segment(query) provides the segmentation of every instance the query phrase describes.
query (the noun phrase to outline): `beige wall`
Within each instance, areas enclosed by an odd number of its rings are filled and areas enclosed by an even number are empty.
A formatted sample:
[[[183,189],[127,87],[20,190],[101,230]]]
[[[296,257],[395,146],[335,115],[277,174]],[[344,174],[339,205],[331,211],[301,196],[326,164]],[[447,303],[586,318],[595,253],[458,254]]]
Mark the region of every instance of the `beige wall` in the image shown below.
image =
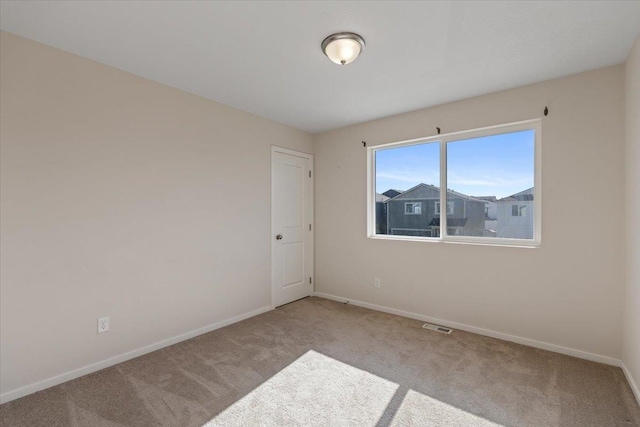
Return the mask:
[[[311,135],[16,36],[5,32],[1,33],[1,251],[1,390],[4,394],[25,386],[204,326],[270,305],[270,145],[277,145],[310,153]],[[111,317],[111,332],[96,335],[96,319],[102,315]]]
[[[327,294],[499,332],[616,359],[620,359],[622,346],[623,248],[624,159],[623,66],[617,66],[382,119],[321,134],[313,137],[316,169],[316,291]],[[374,240],[366,238],[366,152],[360,141],[365,140],[369,146],[433,135],[437,125],[445,133],[540,117],[546,104],[551,112],[542,122],[542,188],[543,210],[542,245],[539,249],[398,241]],[[376,291],[373,286],[374,276],[382,279],[382,288]]]
[[[634,379],[636,396],[640,402],[640,334],[640,37],[636,42],[625,64],[626,153],[626,222],[625,231],[627,238],[626,254],[627,266],[624,328],[622,361]]]

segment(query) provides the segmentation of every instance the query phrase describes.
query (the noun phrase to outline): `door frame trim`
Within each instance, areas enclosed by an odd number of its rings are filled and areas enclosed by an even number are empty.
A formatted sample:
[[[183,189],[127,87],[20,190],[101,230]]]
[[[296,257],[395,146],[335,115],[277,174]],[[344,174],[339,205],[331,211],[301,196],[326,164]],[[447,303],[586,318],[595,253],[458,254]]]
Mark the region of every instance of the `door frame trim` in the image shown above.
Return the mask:
[[[313,295],[315,291],[314,246],[315,227],[314,214],[314,196],[315,192],[314,187],[315,174],[314,169],[314,158],[312,154],[306,153],[273,145],[271,146],[270,183],[270,259],[271,280],[270,284],[271,290],[271,307],[273,310],[276,306],[275,277],[274,278],[273,260],[274,256],[273,249],[273,241],[275,234],[273,220],[274,216],[273,195],[273,173],[274,175],[273,164],[274,154],[279,153],[303,158],[309,160],[309,165],[311,173],[309,192],[309,221],[311,225],[309,248],[309,272],[311,279],[311,287],[309,295]]]

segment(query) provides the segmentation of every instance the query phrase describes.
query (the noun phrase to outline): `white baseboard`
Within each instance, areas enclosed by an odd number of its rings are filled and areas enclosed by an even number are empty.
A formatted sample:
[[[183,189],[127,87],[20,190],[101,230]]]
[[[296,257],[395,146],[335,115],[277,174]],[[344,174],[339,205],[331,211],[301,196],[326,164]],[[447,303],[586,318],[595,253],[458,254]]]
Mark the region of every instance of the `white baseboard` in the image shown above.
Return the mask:
[[[177,336],[134,350],[55,376],[11,391],[6,392],[0,395],[0,404],[8,402],[19,398],[51,387],[123,362],[183,341],[229,325],[272,310],[273,306],[267,306],[256,310],[230,318]]]
[[[618,367],[622,366],[619,359],[561,346],[486,329],[455,322],[448,321],[427,316],[373,304],[349,299],[319,292],[315,292],[314,295],[320,297],[341,302],[348,302],[349,304],[409,318],[452,328],[495,338],[516,343],[550,351],[575,357]]]
[[[630,371],[629,371],[624,363],[625,362],[621,362],[621,367],[630,386],[639,405],[640,405],[640,389],[632,376]]]

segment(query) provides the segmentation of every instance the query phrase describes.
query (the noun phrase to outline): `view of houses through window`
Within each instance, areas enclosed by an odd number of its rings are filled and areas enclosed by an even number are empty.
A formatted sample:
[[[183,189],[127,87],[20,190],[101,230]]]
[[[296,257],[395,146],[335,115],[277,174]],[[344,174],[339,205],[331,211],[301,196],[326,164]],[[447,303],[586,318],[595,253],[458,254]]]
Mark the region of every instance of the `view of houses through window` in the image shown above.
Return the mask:
[[[442,167],[446,169],[446,236],[464,236],[513,239],[534,239],[534,181],[535,133],[533,129],[465,139],[449,139],[385,148],[377,148],[374,153],[375,169],[375,234],[423,237],[441,237],[441,198],[440,171]],[[446,144],[446,162],[440,162],[441,144]]]

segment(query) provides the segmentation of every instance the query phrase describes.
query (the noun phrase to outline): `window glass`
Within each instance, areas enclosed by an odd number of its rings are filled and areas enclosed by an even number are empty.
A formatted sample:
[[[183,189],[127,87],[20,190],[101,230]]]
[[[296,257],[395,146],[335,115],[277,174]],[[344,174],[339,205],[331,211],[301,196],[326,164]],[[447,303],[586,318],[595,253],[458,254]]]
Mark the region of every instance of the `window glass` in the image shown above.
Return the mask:
[[[454,231],[453,235],[498,238],[534,239],[534,216],[527,213],[533,211],[534,195],[534,153],[535,137],[533,129],[447,142],[447,200],[454,203],[454,211],[447,214],[447,227]]]
[[[420,215],[421,213],[422,206],[422,202],[408,202],[410,203],[405,203],[405,214],[411,214]]]
[[[447,212],[448,214],[452,214],[454,210],[454,203],[452,202],[447,202]],[[440,215],[440,202],[436,202],[435,205],[435,209],[434,213],[437,215]]]
[[[376,234],[382,234],[427,237],[435,237],[433,224],[435,205],[440,200],[438,184],[440,179],[440,146],[438,142],[426,143],[375,150],[375,184],[376,192],[375,225]]]

